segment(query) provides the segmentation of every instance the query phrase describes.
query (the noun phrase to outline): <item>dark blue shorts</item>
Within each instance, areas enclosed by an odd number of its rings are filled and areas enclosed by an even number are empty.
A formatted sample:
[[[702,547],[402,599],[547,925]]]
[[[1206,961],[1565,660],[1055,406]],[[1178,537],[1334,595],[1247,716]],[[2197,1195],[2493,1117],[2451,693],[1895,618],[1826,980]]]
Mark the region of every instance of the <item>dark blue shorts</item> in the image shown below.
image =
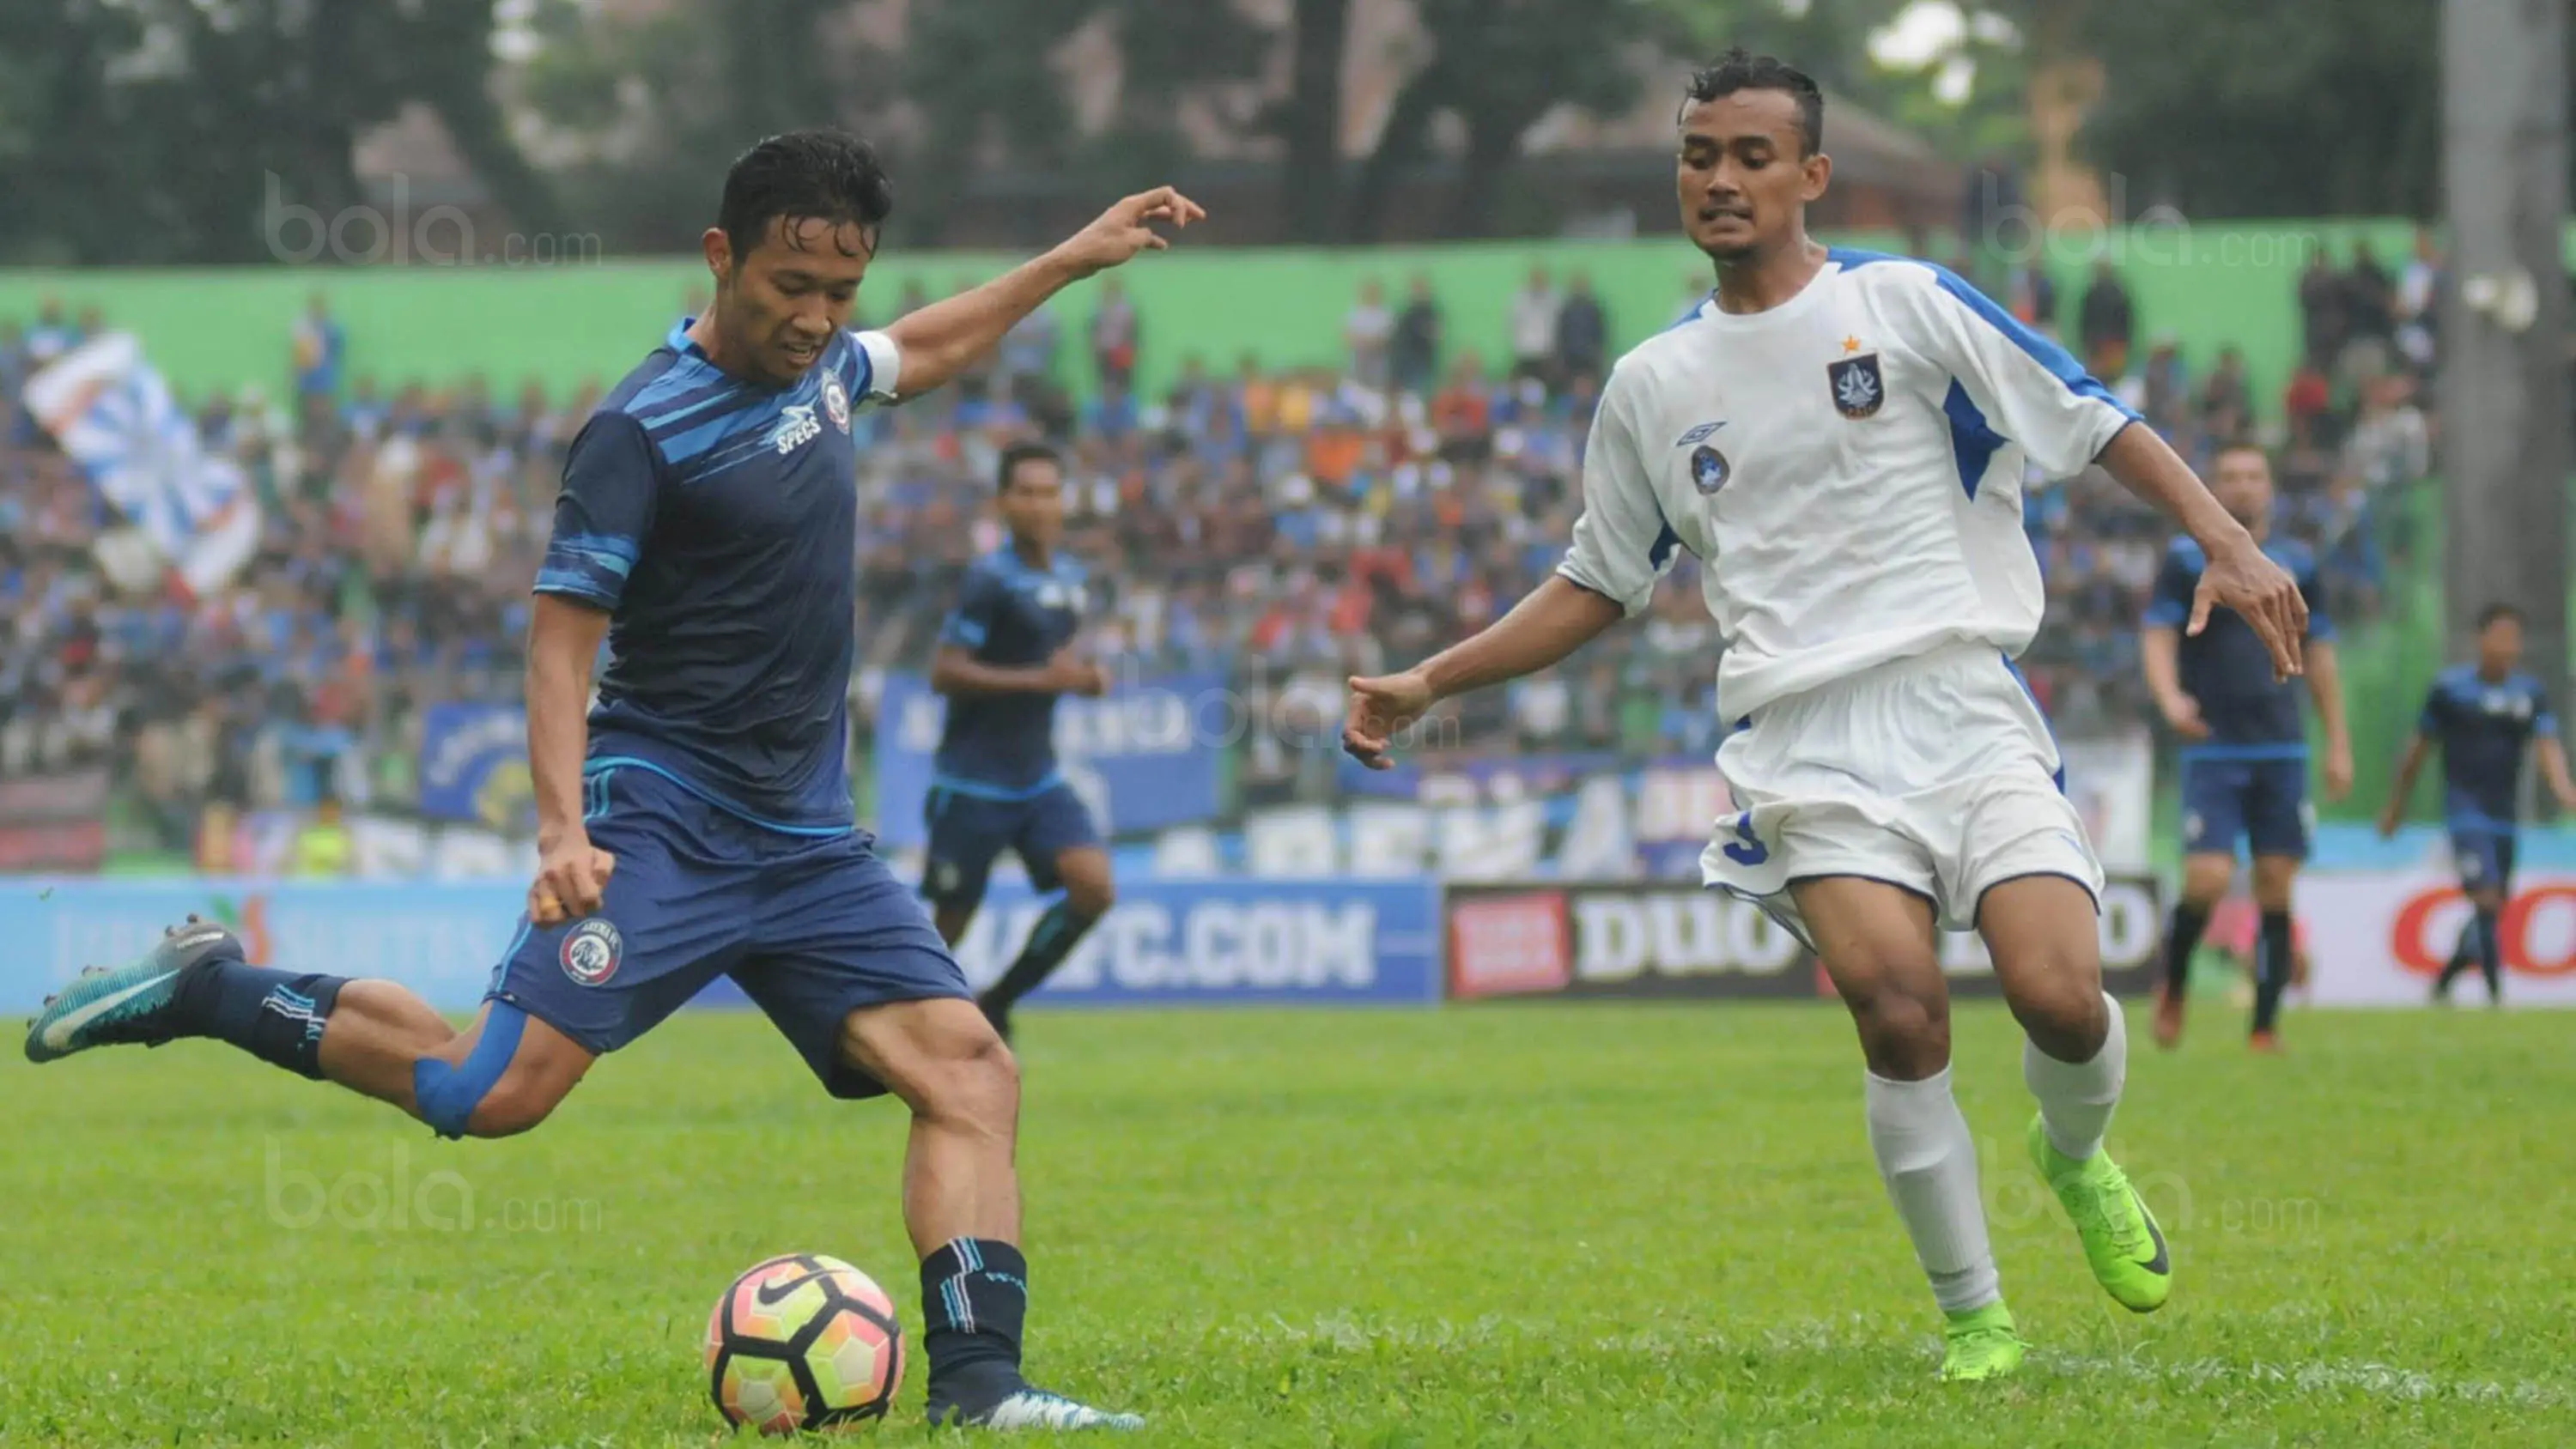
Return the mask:
[[[983,896],[993,863],[1005,850],[1016,851],[1036,891],[1042,894],[1059,888],[1055,858],[1068,849],[1100,846],[1101,838],[1089,812],[1071,787],[1060,782],[1025,799],[1004,800],[964,794],[945,787],[933,787],[924,805],[928,836],[923,894],[938,905],[973,907]]]
[[[2185,758],[2183,762],[2182,797],[2185,853],[2235,853],[2242,838],[2253,855],[2304,858],[2309,854],[2310,823],[2307,796],[2307,769],[2305,759],[2219,760]]]
[[[904,1001],[971,996],[963,976],[918,898],[891,873],[862,831],[800,836],[750,823],[646,768],[618,765],[586,771],[588,838],[616,860],[599,914],[561,926],[536,929],[525,919],[487,994],[550,1024],[593,1053],[609,1053],[637,1039],[721,976],[729,976],[772,1020],[834,1097],[863,1098],[883,1093],[883,1084],[838,1057],[842,1022],[853,1009]]]
[[[2451,849],[2463,892],[2489,888],[2508,893],[2515,862],[2517,839],[2514,832],[2487,825],[2454,822],[2450,830]]]

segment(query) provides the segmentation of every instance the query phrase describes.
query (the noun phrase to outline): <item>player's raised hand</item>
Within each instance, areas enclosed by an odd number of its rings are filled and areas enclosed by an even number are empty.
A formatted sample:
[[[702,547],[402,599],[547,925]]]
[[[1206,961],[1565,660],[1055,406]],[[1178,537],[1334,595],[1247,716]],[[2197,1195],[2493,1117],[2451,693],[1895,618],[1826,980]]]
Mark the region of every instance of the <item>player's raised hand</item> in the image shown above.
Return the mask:
[[[1380,677],[1354,677],[1349,680],[1350,700],[1342,741],[1344,751],[1371,769],[1384,770],[1393,766],[1389,755],[1395,735],[1421,718],[1437,700],[1428,679],[1416,670]]]
[[[1059,250],[1080,276],[1086,276],[1127,263],[1142,251],[1167,249],[1171,241],[1155,228],[1160,223],[1179,230],[1205,217],[1205,210],[1172,187],[1166,186],[1123,198],[1069,240]]]
[[[528,894],[528,915],[535,926],[549,927],[598,912],[603,903],[605,889],[614,867],[614,856],[592,845],[585,832],[577,831],[541,846],[540,871]]]
[[[2308,623],[2307,605],[2293,577],[2265,554],[2249,535],[2239,545],[2211,551],[2197,588],[2185,633],[2197,637],[2203,630],[2214,606],[2228,606],[2247,621],[2272,654],[2276,681],[2304,673],[2303,645]]]

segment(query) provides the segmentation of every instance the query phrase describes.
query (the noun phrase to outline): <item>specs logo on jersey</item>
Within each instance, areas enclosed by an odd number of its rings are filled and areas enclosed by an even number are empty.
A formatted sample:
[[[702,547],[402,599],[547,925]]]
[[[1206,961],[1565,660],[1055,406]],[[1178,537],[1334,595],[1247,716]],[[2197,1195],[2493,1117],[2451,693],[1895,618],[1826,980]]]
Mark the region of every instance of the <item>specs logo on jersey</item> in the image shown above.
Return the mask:
[[[1698,492],[1705,496],[1717,493],[1730,477],[1730,465],[1724,455],[1712,446],[1702,445],[1695,449],[1689,460],[1692,481]]]
[[[822,384],[822,392],[826,412],[836,427],[845,434],[849,433],[851,424],[849,400],[845,389],[836,375],[826,374]]]
[[[1872,353],[1827,364],[1827,370],[1836,408],[1848,419],[1859,420],[1874,416],[1880,409],[1884,396],[1884,387],[1877,353]]]
[[[1675,443],[1675,449],[1688,447],[1706,440],[1727,425],[1726,421],[1720,420],[1701,424],[1684,433]]]
[[[770,436],[770,442],[778,454],[787,455],[821,435],[822,425],[816,416],[814,404],[793,404],[785,407],[779,423]]]

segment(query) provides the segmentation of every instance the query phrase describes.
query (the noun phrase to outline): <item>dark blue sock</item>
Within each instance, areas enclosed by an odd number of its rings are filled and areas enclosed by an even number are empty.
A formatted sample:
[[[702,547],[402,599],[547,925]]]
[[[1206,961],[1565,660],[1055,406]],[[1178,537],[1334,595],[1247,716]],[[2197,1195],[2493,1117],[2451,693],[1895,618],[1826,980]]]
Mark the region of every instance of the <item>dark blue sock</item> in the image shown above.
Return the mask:
[[[1037,923],[1022,950],[1000,980],[984,994],[983,1001],[1004,1011],[1038,986],[1059,966],[1099,918],[1074,912],[1068,900],[1059,900]]]
[[[322,1076],[318,1060],[322,1036],[345,977],[292,973],[221,959],[191,978],[179,997],[176,1010],[182,1034],[221,1039],[269,1063],[318,1081]]]
[[[2498,912],[2479,908],[2476,912],[2472,925],[2475,934],[2478,963],[2491,1000],[2501,1000],[2502,968]]]
[[[924,1259],[920,1269],[925,1327],[924,1344],[930,1363],[929,1399],[934,1407],[953,1406],[971,1414],[982,1412],[1023,1386],[1019,1365],[1027,1296],[1027,1261],[1014,1245],[996,1240],[959,1237]]]
[[[2281,1000],[2293,972],[2294,928],[2290,912],[2265,911],[2261,913],[2254,1027],[2258,1031],[2274,1030]]]

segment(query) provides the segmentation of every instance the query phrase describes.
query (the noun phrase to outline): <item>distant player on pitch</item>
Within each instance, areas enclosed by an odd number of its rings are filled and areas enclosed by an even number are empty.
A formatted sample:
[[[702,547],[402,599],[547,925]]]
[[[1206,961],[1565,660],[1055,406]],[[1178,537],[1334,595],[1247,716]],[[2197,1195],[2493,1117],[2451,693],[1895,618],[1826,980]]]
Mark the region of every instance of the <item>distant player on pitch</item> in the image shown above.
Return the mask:
[[[1344,747],[1382,769],[1396,735],[1442,699],[1543,669],[1644,607],[1680,548],[1703,560],[1706,601],[1725,638],[1718,697],[1733,730],[1716,759],[1737,803],[1702,858],[1707,883],[1760,901],[1815,948],[1859,1028],[1869,1136],[1888,1190],[1948,1321],[1945,1378],[2009,1375],[2025,1353],[1989,1251],[1974,1142],[1950,1089],[1948,998],[1936,927],[1979,929],[2027,1043],[2024,1076],[2040,1107],[2026,1137],[2032,1158],[2074,1220],[2094,1274],[2121,1304],[2146,1312],[2166,1301],[2171,1263],[2153,1218],[2101,1145],[2125,1080],[2122,1013],[2101,990],[2097,898],[2102,876],[2079,816],[2060,791],[2051,731],[2009,663],[2038,629],[2044,594],[2020,507],[2024,454],[2058,477],[2096,462],[2178,518],[2210,551],[2199,607],[2233,606],[2257,621],[2282,675],[2297,671],[2305,612],[2294,585],[2163,443],[2066,355],[1948,272],[1918,261],[1816,245],[1803,221],[1831,177],[1818,86],[1795,68],[1737,50],[1693,78],[1679,120],[1678,192],[1684,229],[1716,265],[1716,292],[1694,315],[1625,355],[1608,381],[1585,455],[1585,507],[1560,570],[1493,626],[1400,675],[1354,679]]]
[[[978,910],[994,860],[1006,849],[1016,851],[1037,891],[1065,893],[1037,923],[1016,959],[978,1001],[994,1028],[1008,1041],[1012,1006],[1043,982],[1115,902],[1109,858],[1087,808],[1057,771],[1053,743],[1054,708],[1061,694],[1100,696],[1110,684],[1105,670],[1073,648],[1084,616],[1086,581],[1082,566],[1058,550],[1063,528],[1065,471],[1059,454],[1043,443],[1021,443],[1004,450],[998,469],[998,502],[1009,536],[1003,546],[970,566],[958,604],[944,625],[929,682],[949,702],[925,810],[929,835],[923,892],[933,905],[938,931],[953,947]]]
[[[930,1419],[1000,1429],[1076,1429],[1141,1423],[1031,1388],[1020,1372],[1027,1285],[1015,1160],[1018,1072],[921,906],[854,825],[846,756],[856,597],[855,409],[939,388],[1061,287],[1168,244],[1152,225],[1186,226],[1203,213],[1170,188],[1128,197],[1055,250],[979,288],[910,313],[881,333],[847,328],[893,195],[871,148],[836,131],[764,139],[734,163],[702,246],[716,289],[707,314],[682,321],[609,395],[572,443],[535,594],[527,683],[529,749],[540,823],[540,872],[475,1021],[462,1032],[398,983],[255,967],[230,931],[192,923],[130,967],[81,976],[30,1026],[25,1052],[40,1063],[103,1045],[215,1037],[280,1067],[387,1101],[447,1136],[506,1137],[542,1123],[601,1056],[629,1045],[725,974],[766,1013],[834,1097],[897,1095],[912,1112],[902,1208],[921,1266]],[[588,709],[603,638],[611,661]]]
[[[2198,539],[2176,538],[2160,570],[2143,620],[2142,655],[2147,685],[2167,723],[2187,741],[2181,752],[2185,865],[2182,897],[2172,912],[2165,944],[2165,980],[2158,997],[2154,1031],[2161,1046],[2177,1044],[2184,1024],[2189,965],[2210,917],[2231,889],[2240,837],[2248,844],[2254,865],[2253,893],[2260,920],[2255,956],[2255,1001],[2249,1043],[2257,1051],[2277,1051],[2279,1004],[2294,975],[2294,884],[2308,853],[2313,810],[2307,799],[2308,741],[2298,688],[2276,674],[2270,639],[2243,618],[2222,612],[2202,623],[2196,606],[2209,557]],[[2215,461],[2215,496],[2294,580],[2310,610],[2305,681],[2325,735],[2324,785],[2329,799],[2341,800],[2352,786],[2353,763],[2330,621],[2312,553],[2299,542],[2268,540],[2274,497],[2269,460],[2255,444],[2223,447]]]
[[[2544,780],[2563,810],[2576,811],[2576,781],[2572,781],[2554,710],[2540,681],[2518,670],[2523,647],[2521,614],[2500,603],[2482,610],[2478,620],[2478,662],[2442,671],[2428,691],[2414,735],[2400,764],[2379,828],[2383,838],[2395,835],[2428,752],[2437,747],[2442,751],[2445,780],[2444,818],[2460,883],[2474,910],[2432,991],[2435,1002],[2447,1002],[2455,980],[2473,964],[2481,971],[2491,1004],[2501,1005],[2503,969],[2498,919],[2510,892],[2516,855],[2521,774],[2525,754],[2536,753]]]

